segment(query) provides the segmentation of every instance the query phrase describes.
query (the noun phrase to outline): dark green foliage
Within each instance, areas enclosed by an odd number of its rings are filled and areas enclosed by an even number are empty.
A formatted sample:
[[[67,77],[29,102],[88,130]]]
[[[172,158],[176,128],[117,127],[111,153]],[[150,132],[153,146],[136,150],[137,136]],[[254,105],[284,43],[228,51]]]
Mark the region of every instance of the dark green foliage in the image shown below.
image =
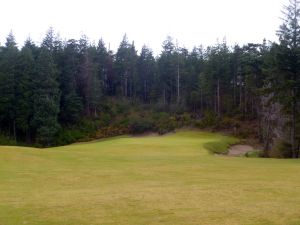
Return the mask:
[[[176,122],[174,117],[170,116],[170,114],[163,112],[159,113],[157,113],[153,115],[153,119],[155,122],[155,131],[162,135],[163,134],[173,131],[176,127]]]
[[[201,120],[197,121],[196,126],[197,127],[202,129],[203,128],[212,128],[216,126],[218,122],[218,120],[215,113],[210,111],[206,111],[205,113],[204,111],[204,115]]]
[[[252,150],[254,151],[247,152],[245,155],[245,157],[252,158],[259,158],[263,157],[263,151],[259,150]]]
[[[69,93],[69,94],[62,97],[61,104],[61,108],[60,121],[64,124],[75,124],[79,122],[81,118],[81,114],[83,109],[82,103],[82,99],[75,93]]]
[[[178,128],[186,127],[190,127],[194,126],[195,121],[193,119],[189,113],[185,112],[186,113],[180,114],[175,116],[175,118],[177,125]]]
[[[32,118],[33,114],[33,88],[34,90],[33,82],[35,74],[35,62],[33,52],[36,47],[34,45],[31,40],[27,40],[24,47],[21,50],[18,62],[18,71],[15,78],[16,82],[16,124],[17,130],[21,137],[25,137],[25,140],[29,142],[31,141],[31,133],[30,122]]]
[[[59,146],[64,145],[70,144],[75,142],[81,139],[86,137],[88,134],[85,133],[80,130],[77,129],[73,127],[69,129],[67,128],[61,129],[56,135],[55,141],[55,145]]]
[[[217,126],[220,129],[230,129],[239,128],[240,126],[240,122],[237,120],[233,118],[227,117],[223,117],[225,118],[222,118],[219,122]]]
[[[0,120],[4,131],[8,132],[8,134],[12,136],[16,139],[16,114],[15,116],[16,108],[16,87],[17,63],[19,54],[15,39],[11,32],[6,39],[5,47],[1,48],[0,75]]]
[[[128,126],[131,133],[136,134],[141,134],[148,131],[153,131],[154,126],[154,122],[151,118],[139,117],[135,116],[129,120],[129,124]]]
[[[16,140],[13,139],[6,135],[4,135],[0,134],[0,145],[9,146],[16,146],[17,144]]]
[[[68,124],[66,125],[75,124],[80,121],[83,110],[82,98],[78,95],[76,87],[76,78],[78,71],[79,56],[78,49],[77,41],[73,40],[69,40],[64,50],[64,54],[62,58],[62,66],[61,70],[62,70],[61,76],[59,76],[61,95],[60,109],[59,120],[62,124]]]
[[[43,146],[49,146],[53,144],[55,136],[59,128],[58,119],[60,97],[60,93],[58,83],[56,80],[57,76],[55,65],[50,51],[46,48],[42,48],[36,63],[36,74],[35,78],[34,83],[35,88],[33,92],[33,115],[32,124],[35,130],[37,142]]]
[[[269,152],[269,157],[276,158],[291,158],[293,155],[292,148],[291,144],[283,140],[279,140],[275,145]]]
[[[136,87],[137,91],[136,93],[141,99],[144,103],[149,103],[152,101],[150,100],[155,100],[154,91],[155,74],[156,70],[155,60],[151,50],[145,46],[144,45],[139,56],[137,63],[137,71],[139,75],[137,79],[137,85],[136,83],[137,89]]]
[[[136,75],[137,77],[137,61],[138,57],[135,49],[134,42],[130,44],[127,38],[126,34],[125,34],[122,41],[121,42],[116,54],[115,65],[115,71],[117,78],[117,93],[119,96],[130,97],[135,97],[136,92],[135,87],[134,85],[137,80]]]
[[[159,78],[159,82],[157,85],[157,89],[159,89],[162,102],[165,104],[169,104],[175,101],[176,91],[176,78],[177,62],[177,58],[175,54],[175,46],[171,37],[168,37],[163,43],[163,50],[159,58],[158,63]]]

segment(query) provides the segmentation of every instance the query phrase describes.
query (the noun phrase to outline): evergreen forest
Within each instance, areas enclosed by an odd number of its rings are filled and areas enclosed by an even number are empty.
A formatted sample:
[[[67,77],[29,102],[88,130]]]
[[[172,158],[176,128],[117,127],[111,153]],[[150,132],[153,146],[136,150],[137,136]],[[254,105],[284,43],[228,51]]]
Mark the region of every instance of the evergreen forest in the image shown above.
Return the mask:
[[[155,55],[149,46],[144,46],[140,49],[136,49],[134,42],[124,35],[116,52],[111,51],[101,38],[96,44],[83,35],[79,40],[64,40],[50,27],[39,46],[29,38],[19,48],[12,31],[6,38],[6,42],[0,45],[0,143],[4,145],[20,145],[44,147],[64,145],[75,142],[125,134],[139,134],[147,132],[167,133],[177,128],[188,127],[226,131],[242,138],[252,137],[262,144],[264,157],[298,158],[300,146],[300,6],[297,0],[290,0],[290,4],[283,9],[282,25],[275,31],[278,36],[278,42],[263,40],[259,43],[229,46],[225,40],[208,47],[197,46],[190,50],[177,44],[174,38],[168,37],[163,41],[161,54]]]

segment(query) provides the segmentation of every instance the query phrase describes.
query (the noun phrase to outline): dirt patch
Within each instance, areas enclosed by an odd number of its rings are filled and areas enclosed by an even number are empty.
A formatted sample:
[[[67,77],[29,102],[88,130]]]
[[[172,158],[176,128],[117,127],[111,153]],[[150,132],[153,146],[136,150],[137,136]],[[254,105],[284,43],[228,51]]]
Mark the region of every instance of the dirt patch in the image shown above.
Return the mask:
[[[228,155],[231,156],[242,156],[249,152],[253,151],[255,149],[251,146],[247,145],[234,145],[230,147]]]

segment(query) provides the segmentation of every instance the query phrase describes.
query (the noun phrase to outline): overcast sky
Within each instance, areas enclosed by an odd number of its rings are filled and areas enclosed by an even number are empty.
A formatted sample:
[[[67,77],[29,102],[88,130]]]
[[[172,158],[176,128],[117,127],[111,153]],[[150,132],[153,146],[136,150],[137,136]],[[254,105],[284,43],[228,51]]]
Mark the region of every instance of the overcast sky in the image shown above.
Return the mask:
[[[49,27],[52,26],[56,32],[59,32],[61,37],[65,39],[74,38],[78,39],[82,34],[86,34],[92,42],[102,37],[107,45],[110,45],[112,50],[116,50],[125,32],[130,41],[134,40],[138,51],[144,43],[152,48],[156,55],[160,53],[162,43],[168,35],[172,36],[175,40],[178,39],[179,45],[184,46],[190,49],[201,44],[205,46],[214,44],[225,37],[229,44],[255,42],[261,43],[264,38],[273,41],[277,40],[275,33],[281,23],[280,19],[282,7],[288,0],[80,0],[1,0],[0,5],[0,43],[4,44],[5,38],[11,29],[14,33],[19,46],[23,45],[24,41],[29,35],[36,43],[40,43]]]

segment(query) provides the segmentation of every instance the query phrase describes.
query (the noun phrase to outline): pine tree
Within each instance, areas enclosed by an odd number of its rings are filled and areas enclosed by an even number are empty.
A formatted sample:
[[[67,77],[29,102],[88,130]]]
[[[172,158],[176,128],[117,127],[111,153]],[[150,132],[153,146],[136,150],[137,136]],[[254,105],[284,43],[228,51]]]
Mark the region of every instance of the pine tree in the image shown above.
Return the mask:
[[[33,81],[35,77],[35,62],[33,53],[33,49],[36,48],[32,41],[29,38],[25,43],[25,44],[20,53],[17,66],[16,83],[16,123],[17,131],[21,133],[21,137],[25,137],[26,142],[31,142],[31,138],[30,121],[33,115],[33,89],[35,88],[33,85]]]
[[[297,119],[299,114],[299,110],[297,107],[300,98],[299,94],[300,80],[300,28],[299,22],[300,16],[300,2],[297,0],[290,0],[289,5],[284,7],[283,16],[284,14],[283,23],[278,30],[277,34],[279,37],[280,45],[278,46],[279,51],[277,55],[278,71],[277,75],[276,82],[272,83],[271,87],[275,96],[279,102],[283,105],[285,112],[289,115],[290,119],[290,126],[291,130],[290,141],[292,150],[293,158],[299,157],[299,143],[297,147],[296,140],[298,136],[299,130],[296,129]],[[300,144],[300,137],[298,141]]]
[[[61,94],[60,110],[59,119],[60,123],[70,125],[75,124],[80,121],[83,109],[83,105],[82,98],[80,98],[77,92],[76,79],[78,71],[79,64],[78,45],[76,40],[72,39],[67,42],[65,47],[62,60],[61,73],[59,79]]]
[[[176,80],[177,76],[177,65],[178,59],[175,53],[175,46],[171,37],[167,37],[167,38],[163,43],[163,48],[162,52],[158,61],[158,67],[160,83],[160,90],[162,91],[163,101],[164,104],[169,104],[173,102],[177,99],[177,88],[176,90],[177,84]]]
[[[99,70],[98,72],[99,66],[97,60],[97,50],[95,46],[89,45],[88,40],[84,35],[79,41],[79,66],[76,80],[78,93],[83,100],[84,109],[85,113],[88,117],[97,116],[97,111],[99,107],[102,94],[102,85],[99,76]]]
[[[136,76],[136,70],[137,56],[135,48],[134,43],[130,44],[127,38],[126,34],[125,34],[120,44],[116,54],[115,65],[115,71],[116,75],[118,78],[117,85],[120,87],[118,91],[118,94],[123,96],[126,97],[132,97],[134,94],[134,83]]]
[[[186,60],[186,73],[184,77],[183,78],[183,84],[184,86],[182,91],[184,92],[186,103],[192,110],[194,113],[198,111],[202,112],[203,110],[203,92],[200,85],[199,84],[199,74],[203,73],[204,65],[203,50],[201,46],[198,48],[194,47],[191,53],[190,52],[187,59]]]
[[[109,54],[105,46],[105,44],[103,40],[101,38],[98,43],[97,49],[97,53],[96,60],[98,68],[97,69],[98,73],[98,77],[100,81],[103,85],[103,93],[109,94],[109,86],[110,86],[109,82],[109,78],[108,74],[109,72],[108,70]]]
[[[138,76],[137,89],[137,93],[141,100],[145,103],[150,103],[150,94],[152,91],[155,73],[155,59],[154,59],[152,51],[148,47],[144,45],[142,48],[137,64]]]
[[[0,121],[2,129],[7,131],[8,135],[13,136],[16,141],[16,113],[15,115],[16,110],[15,105],[16,107],[16,72],[17,74],[16,64],[18,57],[19,52],[17,46],[14,36],[11,31],[6,40],[5,46],[2,50],[2,54],[0,65]]]
[[[87,92],[87,96],[89,104],[89,111],[93,113],[92,115],[95,117],[99,116],[98,115],[98,111],[100,111],[100,108],[102,96],[102,84],[101,79],[99,75],[99,70],[101,69],[99,63],[98,59],[97,48],[94,46],[90,46],[88,49],[88,55],[90,64],[89,65],[90,67],[87,81],[87,85],[88,89]]]
[[[32,122],[33,127],[35,128],[36,136],[36,141],[43,146],[49,146],[55,144],[55,136],[59,129],[58,118],[60,98],[60,94],[59,85],[57,81],[57,73],[52,54],[51,53],[51,48],[46,47],[42,47],[36,63],[36,74],[34,82],[33,99],[33,108],[34,112]],[[48,44],[44,46],[48,46],[49,42]]]
[[[225,87],[229,86],[230,82],[229,69],[229,61],[230,57],[228,48],[225,42],[209,48],[208,47],[206,55],[207,59],[204,70],[200,77],[201,88],[205,97],[209,101],[206,101],[205,105],[212,110],[219,118],[223,110],[223,104],[224,106],[223,97],[226,93]]]

